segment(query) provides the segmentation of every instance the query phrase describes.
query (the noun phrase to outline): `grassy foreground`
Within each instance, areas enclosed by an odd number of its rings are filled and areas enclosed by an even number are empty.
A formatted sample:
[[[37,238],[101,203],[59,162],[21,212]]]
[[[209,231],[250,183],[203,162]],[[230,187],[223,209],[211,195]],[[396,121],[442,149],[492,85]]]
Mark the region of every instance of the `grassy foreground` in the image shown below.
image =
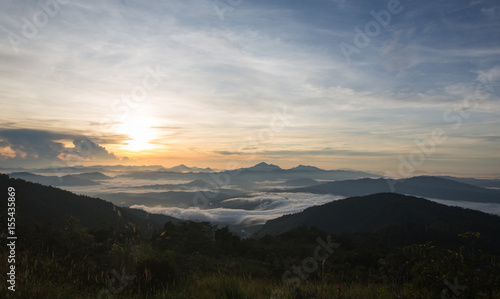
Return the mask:
[[[19,228],[15,268],[15,292],[8,289],[8,263],[0,262],[0,298],[221,298],[454,298],[500,298],[500,258],[474,247],[480,234],[468,233],[456,237],[469,245],[454,249],[440,248],[430,243],[399,247],[388,247],[382,242],[376,242],[376,236],[357,234],[333,236],[339,246],[328,255],[320,262],[314,261],[319,238],[330,241],[330,236],[316,229],[297,229],[279,236],[243,240],[224,228],[218,228],[206,223],[167,223],[164,228],[145,238],[131,226],[129,231],[119,233],[108,228],[89,229],[82,227],[77,219],[70,217],[62,228],[40,225]],[[9,253],[7,246],[0,248],[0,260],[7,261]]]

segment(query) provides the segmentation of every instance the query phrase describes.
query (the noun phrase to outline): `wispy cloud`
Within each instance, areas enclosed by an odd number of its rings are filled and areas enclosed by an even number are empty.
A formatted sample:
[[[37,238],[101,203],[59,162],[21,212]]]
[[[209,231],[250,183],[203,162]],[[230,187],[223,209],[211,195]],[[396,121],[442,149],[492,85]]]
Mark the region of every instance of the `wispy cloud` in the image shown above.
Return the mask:
[[[463,137],[479,135],[491,130],[492,119],[500,113],[498,101],[498,66],[500,62],[500,47],[496,38],[500,25],[497,17],[500,5],[493,1],[465,3],[426,1],[401,1],[404,11],[391,17],[390,25],[371,38],[370,43],[347,64],[339,46],[341,42],[354,43],[356,26],[362,28],[374,18],[370,12],[387,9],[387,1],[245,1],[221,21],[209,0],[173,1],[101,1],[73,2],[59,6],[57,13],[50,17],[46,25],[36,27],[37,35],[31,38],[23,36],[23,26],[35,25],[33,14],[43,10],[44,1],[13,1],[4,3],[0,15],[0,97],[0,118],[11,127],[61,132],[63,128],[83,135],[100,136],[100,144],[120,157],[125,155],[126,138],[105,137],[128,134],[117,129],[129,125],[116,108],[116,102],[142,82],[148,66],[159,66],[165,74],[162,83],[130,111],[130,117],[148,118],[154,137],[150,141],[157,149],[144,155],[144,162],[153,159],[194,159],[207,165],[221,163],[219,153],[236,153],[247,138],[268,126],[275,106],[284,106],[296,116],[288,128],[257,150],[263,156],[269,158],[288,152],[306,159],[327,147],[345,152],[324,152],[365,159],[365,165],[371,165],[371,156],[387,157],[412,144],[414,137],[423,136],[442,124],[442,113],[451,105],[475,94],[480,76],[492,79],[491,92],[494,96],[476,111],[473,130],[463,129],[455,133]],[[13,33],[26,40],[15,51],[9,38]],[[489,143],[482,150],[486,160],[498,146]],[[458,157],[463,145],[450,140],[449,146]],[[341,167],[354,167],[343,158]],[[323,159],[326,168],[337,164]]]

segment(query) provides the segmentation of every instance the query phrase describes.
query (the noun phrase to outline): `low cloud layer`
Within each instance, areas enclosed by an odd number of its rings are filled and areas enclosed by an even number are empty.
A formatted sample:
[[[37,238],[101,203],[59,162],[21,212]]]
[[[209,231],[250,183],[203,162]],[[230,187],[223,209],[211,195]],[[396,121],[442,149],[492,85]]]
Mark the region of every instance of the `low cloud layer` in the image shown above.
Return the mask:
[[[500,216],[500,204],[490,203],[481,203],[462,201],[443,200],[441,199],[427,198],[427,199],[443,205],[461,207],[463,208],[477,210],[482,212],[496,215]]]
[[[204,210],[197,208],[189,208],[185,209],[179,208],[149,207],[142,205],[135,205],[130,207],[144,210],[150,213],[165,214],[179,219],[197,221],[207,221],[215,223],[220,223],[236,225],[241,224],[254,225],[259,224],[263,224],[268,220],[276,218],[286,214],[298,213],[309,207],[323,204],[340,199],[344,197],[331,195],[320,195],[305,193],[260,193],[250,197],[240,197],[227,200],[221,203],[232,201],[243,204],[248,203],[252,204],[256,203],[259,205],[253,210],[223,208],[219,208]]]
[[[218,208],[205,210],[197,208],[170,208],[158,206],[154,207],[150,207],[143,205],[135,205],[130,207],[144,210],[151,213],[163,214],[184,220],[199,221],[207,221],[212,223],[216,223],[234,225],[254,225],[263,224],[267,221],[288,214],[292,214],[300,212],[309,207],[320,205],[336,200],[342,199],[345,197],[330,195],[321,195],[306,193],[260,193],[250,197],[241,197],[225,200],[220,204],[227,204],[231,203],[242,206],[249,205],[256,205],[255,209],[233,208]],[[500,216],[500,204],[481,203],[454,201],[429,198],[429,200],[449,206],[456,206],[480,211]]]

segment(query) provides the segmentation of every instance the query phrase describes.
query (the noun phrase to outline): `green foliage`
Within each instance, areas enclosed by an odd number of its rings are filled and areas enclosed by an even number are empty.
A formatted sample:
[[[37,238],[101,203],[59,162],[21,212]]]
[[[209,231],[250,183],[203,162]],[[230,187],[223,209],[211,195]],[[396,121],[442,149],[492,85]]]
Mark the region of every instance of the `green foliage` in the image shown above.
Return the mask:
[[[452,295],[458,298],[471,298],[479,296],[479,294],[489,294],[490,298],[494,293],[498,291],[500,275],[497,257],[484,253],[480,259],[476,259],[478,252],[475,252],[474,247],[475,240],[481,237],[479,233],[468,232],[459,236],[472,240],[469,250],[462,246],[459,251],[456,251],[440,249],[430,243],[423,245],[413,245],[405,248],[404,253],[407,258],[406,264],[409,265],[411,276],[411,290],[414,295],[422,297],[430,296],[437,296],[442,293]]]
[[[467,244],[457,249],[437,246],[432,243],[416,244],[403,248],[389,247],[380,242],[375,242],[378,234],[344,234],[332,236],[341,245],[305,279],[301,279],[298,288],[293,289],[282,280],[283,272],[290,271],[306,258],[314,255],[318,237],[326,240],[328,234],[316,229],[298,228],[281,235],[242,240],[226,227],[218,228],[208,223],[166,223],[163,229],[155,231],[148,239],[130,231],[117,232],[105,224],[91,229],[84,227],[77,218],[67,217],[61,227],[42,224],[19,227],[19,238],[25,241],[17,250],[16,277],[18,282],[16,295],[25,298],[98,298],[98,294],[111,295],[115,298],[271,298],[394,298],[439,298],[442,292],[455,283],[466,288],[460,290],[463,298],[497,298],[500,291],[500,258],[479,248],[482,235],[468,232],[455,237]],[[6,281],[7,263],[0,263],[0,279]],[[12,297],[4,284],[0,284],[0,298]],[[6,260],[7,252],[5,246],[0,249],[0,259]],[[123,275],[128,277],[124,284]]]
[[[136,284],[139,292],[144,293],[155,293],[166,290],[168,286],[173,284],[177,278],[178,274],[176,267],[169,259],[152,256],[153,257],[148,257],[137,264],[136,271],[137,275],[136,280]]]

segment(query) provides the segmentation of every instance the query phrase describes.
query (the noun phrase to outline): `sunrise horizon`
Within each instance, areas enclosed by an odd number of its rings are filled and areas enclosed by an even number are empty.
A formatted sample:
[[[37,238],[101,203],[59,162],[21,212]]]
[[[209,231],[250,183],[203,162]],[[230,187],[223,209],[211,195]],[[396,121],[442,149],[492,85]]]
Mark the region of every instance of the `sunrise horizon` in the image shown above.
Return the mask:
[[[329,1],[285,3],[280,2],[246,1],[221,9],[209,1],[130,3],[94,3],[86,5],[56,0],[38,6],[6,4],[2,13],[5,37],[0,45],[2,80],[0,84],[0,167],[32,167],[56,164],[156,164],[168,167],[184,164],[225,169],[250,166],[261,161],[289,167],[302,164],[328,169],[346,168],[405,176],[421,173],[492,177],[499,177],[500,88],[500,48],[493,38],[498,27],[497,8],[492,4],[475,2],[458,6],[451,3],[428,3],[424,5],[408,1]]]

